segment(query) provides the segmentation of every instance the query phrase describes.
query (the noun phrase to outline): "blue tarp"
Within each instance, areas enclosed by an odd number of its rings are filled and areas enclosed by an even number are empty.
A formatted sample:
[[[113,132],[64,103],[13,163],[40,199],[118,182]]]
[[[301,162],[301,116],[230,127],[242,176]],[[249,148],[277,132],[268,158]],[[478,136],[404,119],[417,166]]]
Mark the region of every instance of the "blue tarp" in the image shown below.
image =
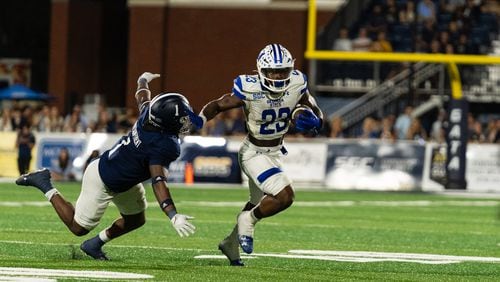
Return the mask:
[[[43,93],[38,93],[23,85],[19,84],[16,84],[2,90],[0,90],[0,100],[46,100],[50,98],[52,98],[48,95]]]

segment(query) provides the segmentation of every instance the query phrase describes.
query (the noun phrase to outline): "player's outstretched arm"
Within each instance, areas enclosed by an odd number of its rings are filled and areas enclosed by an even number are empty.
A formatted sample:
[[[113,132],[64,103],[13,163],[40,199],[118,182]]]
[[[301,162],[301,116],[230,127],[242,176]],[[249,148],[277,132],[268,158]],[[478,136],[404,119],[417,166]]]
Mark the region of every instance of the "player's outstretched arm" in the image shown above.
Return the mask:
[[[151,92],[149,89],[148,83],[152,81],[154,79],[160,77],[160,74],[154,74],[149,72],[145,72],[138,77],[137,84],[137,90],[135,94],[136,101],[140,111],[145,103],[151,100]]]
[[[218,114],[233,108],[236,108],[244,105],[244,102],[239,98],[235,96],[230,93],[228,93],[217,99],[211,101],[204,106],[198,115],[194,114],[190,114],[190,118],[192,123],[198,128],[202,128],[204,124],[208,121],[212,119]]]
[[[167,179],[162,165],[150,165],[150,172],[152,176],[152,184],[154,193],[157,200],[160,206],[163,211],[169,218],[174,228],[181,237],[187,236],[194,234],[196,227],[187,220],[193,219],[194,217],[187,215],[177,213],[176,208],[166,183]]]

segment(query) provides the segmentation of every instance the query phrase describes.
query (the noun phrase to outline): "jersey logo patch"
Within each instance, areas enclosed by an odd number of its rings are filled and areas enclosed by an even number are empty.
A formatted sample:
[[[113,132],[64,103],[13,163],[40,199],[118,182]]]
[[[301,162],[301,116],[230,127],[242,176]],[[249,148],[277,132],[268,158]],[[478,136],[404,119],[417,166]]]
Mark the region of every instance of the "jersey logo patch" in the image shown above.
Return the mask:
[[[261,93],[253,93],[253,99],[255,100],[260,99],[264,99],[266,97],[264,92],[259,92]]]

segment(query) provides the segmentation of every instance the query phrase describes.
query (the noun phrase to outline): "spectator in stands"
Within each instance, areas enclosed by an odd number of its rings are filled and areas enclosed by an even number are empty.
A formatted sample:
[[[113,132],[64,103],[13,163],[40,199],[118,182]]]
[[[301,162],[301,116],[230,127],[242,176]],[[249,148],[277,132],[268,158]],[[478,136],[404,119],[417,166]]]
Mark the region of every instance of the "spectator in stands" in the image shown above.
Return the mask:
[[[34,123],[38,132],[49,132],[50,130],[50,109],[48,105],[43,105],[41,110],[37,113],[34,116]]]
[[[461,12],[459,16],[462,23],[464,29],[468,30],[471,27],[476,23],[478,22],[479,16],[481,12],[480,9],[480,5],[481,1],[471,0],[466,0],[466,4],[465,5],[461,10]]]
[[[347,28],[346,27],[342,27],[339,32],[339,36],[334,42],[333,46],[333,50],[338,51],[352,51],[352,41],[349,37],[349,32]]]
[[[400,115],[397,117],[394,128],[395,129],[397,138],[401,140],[406,139],[409,127],[410,127],[412,119],[411,115],[413,111],[413,107],[409,106],[406,106],[404,112]]]
[[[12,130],[15,131],[19,130],[21,129],[22,121],[22,117],[21,110],[18,108],[16,107],[15,106],[11,112],[11,120]]]
[[[474,53],[471,45],[466,34],[462,33],[459,37],[458,42],[455,49],[457,54],[470,54]]]
[[[343,138],[345,137],[345,133],[343,131],[343,124],[342,126],[343,121],[341,117],[335,116],[334,116],[331,121],[331,128],[329,136],[331,138]]]
[[[377,4],[373,6],[368,23],[366,27],[367,33],[368,31],[368,36],[376,34],[379,32],[387,29],[387,23],[381,5]]]
[[[18,149],[18,160],[17,158],[18,166],[18,170],[20,175],[27,173],[29,170],[30,164],[32,157],[31,151],[35,144],[36,139],[32,132],[28,123],[24,123],[21,129],[18,133],[16,142],[16,146]]]
[[[381,123],[381,127],[380,138],[382,140],[390,141],[392,142],[396,140],[396,136],[394,130],[394,122],[395,118],[394,115],[390,115],[383,118]]]
[[[442,45],[444,51],[445,46],[451,43],[450,41],[450,37],[448,31],[442,31],[440,32],[439,33],[439,40],[438,38],[441,47]]]
[[[436,142],[441,143],[445,141],[445,138],[444,123],[446,119],[446,112],[444,109],[440,109],[436,120],[432,123],[430,136],[432,141]]]
[[[50,109],[50,116],[49,118],[50,122],[49,131],[52,132],[60,132],[63,130],[64,124],[64,118],[59,114],[59,110],[58,109],[56,106],[52,106]]]
[[[387,0],[384,7],[383,8],[383,13],[385,16],[385,23],[389,26],[391,26],[398,23],[399,19],[399,12],[395,2],[395,0]]]
[[[372,40],[368,37],[368,33],[366,28],[360,28],[358,33],[358,37],[357,37],[352,41],[352,45],[353,51],[360,51],[365,52],[369,51],[372,43]]]
[[[71,181],[75,180],[75,176],[73,171],[72,158],[70,157],[69,150],[65,147],[60,149],[59,155],[57,159],[52,161],[51,168],[50,167],[51,175],[52,179],[56,181]]]
[[[217,115],[212,119],[208,122],[206,124],[201,130],[201,135],[204,136],[223,136],[225,135],[227,131],[226,129],[226,125],[224,121],[224,117],[225,113],[224,113]]]
[[[427,140],[427,134],[425,130],[421,124],[420,120],[416,118],[412,118],[410,126],[408,129],[406,139],[411,140],[419,141],[423,141]]]
[[[449,42],[455,45],[458,43],[461,32],[459,27],[457,21],[453,20],[449,22],[448,26]]]
[[[421,39],[425,42],[427,46],[426,45],[424,50],[429,50],[431,41],[435,39],[435,35],[437,27],[434,21],[430,20],[425,20],[423,23],[423,27],[421,33]]]
[[[33,122],[33,109],[28,105],[29,106],[24,106],[21,113],[20,124],[20,128],[21,128],[25,125],[29,125],[27,126],[31,128],[31,127],[34,123]]]
[[[127,108],[125,114],[125,116],[121,119],[120,120],[118,124],[118,131],[121,132],[127,132],[131,129],[135,122],[137,118],[136,113],[135,115],[135,110],[131,108]]]
[[[363,121],[362,130],[362,134],[358,137],[362,138],[366,138],[375,139],[380,137],[380,132],[377,120],[371,117],[366,117]]]
[[[445,0],[447,1],[442,1],[444,10],[445,12],[453,14],[454,13],[460,8],[464,6],[466,1],[464,0]]]
[[[399,11],[399,23],[405,25],[409,25],[415,22],[416,17],[415,12],[415,5],[413,1],[406,1],[405,7]]]
[[[488,124],[487,141],[491,143],[500,143],[500,119],[496,119],[496,121],[493,120]],[[490,125],[491,122],[491,127]]]
[[[431,0],[420,0],[417,6],[417,9],[418,21],[422,22],[425,21],[430,20],[433,22],[437,21],[436,20],[436,7],[433,1]]]
[[[472,126],[473,127],[469,128],[469,133],[468,140],[469,142],[478,143],[484,143],[486,139],[486,138],[483,132],[482,125],[480,121],[475,120],[474,122],[473,120]]]
[[[116,113],[117,112],[112,112],[107,124],[106,128],[106,132],[109,133],[117,133],[118,131],[118,117]]]
[[[66,132],[86,132],[86,131],[88,127],[88,122],[86,117],[83,113],[81,109],[81,106],[77,104],[73,108],[72,112],[65,117],[63,130]]]
[[[385,31],[380,31],[377,36],[377,40],[372,43],[371,47],[371,51],[374,52],[391,52],[393,51],[391,43],[387,40]]]
[[[11,131],[13,131],[11,109],[7,107],[4,107],[2,111],[2,116],[0,122],[0,131],[6,132]]]
[[[243,115],[243,110],[240,108],[234,108],[232,109],[227,111],[226,114],[225,121],[226,135],[230,136],[231,135],[235,136],[236,135],[240,136],[241,135],[246,135],[247,133],[245,123],[245,119]]]
[[[442,47],[439,41],[437,40],[432,40],[430,44],[430,48],[429,52],[433,54],[443,53]]]

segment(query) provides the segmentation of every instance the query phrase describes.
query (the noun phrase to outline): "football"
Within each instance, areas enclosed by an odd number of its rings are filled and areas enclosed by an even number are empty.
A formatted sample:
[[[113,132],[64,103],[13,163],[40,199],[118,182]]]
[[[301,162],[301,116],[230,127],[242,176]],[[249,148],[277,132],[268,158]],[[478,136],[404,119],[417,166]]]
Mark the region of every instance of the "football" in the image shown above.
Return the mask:
[[[299,116],[306,111],[308,111],[313,112],[313,111],[309,106],[302,104],[297,104],[295,108],[293,110],[291,114],[291,122],[294,126],[295,125],[295,121],[297,118]]]

